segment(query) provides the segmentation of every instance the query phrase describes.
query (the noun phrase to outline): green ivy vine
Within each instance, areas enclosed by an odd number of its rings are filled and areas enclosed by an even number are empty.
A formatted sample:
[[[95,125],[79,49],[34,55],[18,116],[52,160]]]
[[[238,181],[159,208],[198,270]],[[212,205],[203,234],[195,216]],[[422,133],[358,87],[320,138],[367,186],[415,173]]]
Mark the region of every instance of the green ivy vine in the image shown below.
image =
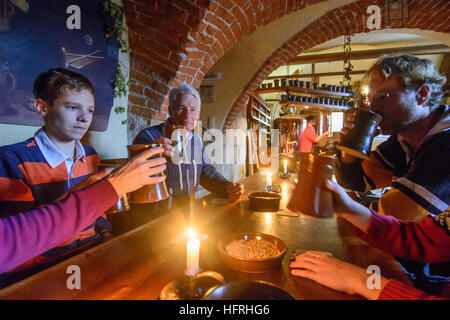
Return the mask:
[[[122,53],[128,53],[132,50],[128,46],[126,39],[127,32],[127,28],[123,21],[123,7],[112,0],[105,0],[103,3],[103,8],[104,12],[110,15],[114,20],[114,24],[107,26],[105,37],[108,39],[115,37],[119,43],[119,47]],[[129,79],[127,80],[122,69],[120,62],[116,72],[115,79],[113,84],[114,96],[115,98],[119,98],[128,94],[128,91],[131,85],[131,81]],[[118,106],[113,109],[117,114],[126,112],[126,108],[122,106]],[[126,124],[128,120],[123,120],[121,124]]]
[[[103,4],[104,11],[110,15],[114,19],[114,23],[107,27],[106,38],[111,38],[115,36],[119,42],[119,46],[121,50],[121,52],[126,53],[131,51],[127,44],[126,37],[127,32],[127,28],[123,22],[123,7],[112,0],[105,0]]]

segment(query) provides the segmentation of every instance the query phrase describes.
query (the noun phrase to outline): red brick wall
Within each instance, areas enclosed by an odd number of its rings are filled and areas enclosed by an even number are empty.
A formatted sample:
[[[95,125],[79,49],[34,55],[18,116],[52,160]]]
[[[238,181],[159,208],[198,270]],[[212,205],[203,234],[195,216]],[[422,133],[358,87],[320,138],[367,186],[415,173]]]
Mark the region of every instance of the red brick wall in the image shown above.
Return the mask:
[[[304,7],[325,0],[264,0],[224,0],[216,1],[196,0],[192,1],[184,0],[123,0],[127,22],[131,50],[130,59],[130,77],[133,84],[130,91],[128,112],[148,120],[152,119],[163,120],[167,118],[168,106],[167,95],[169,90],[183,82],[187,82],[198,88],[208,70],[245,35],[254,32],[258,27]],[[129,120],[129,130],[136,130],[134,122]]]
[[[128,112],[146,119],[166,120],[168,113],[167,100],[166,96],[169,90],[173,85],[179,71],[181,62],[186,45],[187,36],[191,29],[196,29],[207,9],[207,1],[156,1],[134,0],[123,0],[129,35],[129,43],[132,50],[130,56],[130,78],[132,83],[129,96],[129,108]],[[134,130],[134,123],[129,121],[130,130]]]
[[[245,35],[252,33],[259,27],[300,9],[323,0],[224,0],[216,1],[196,0],[192,1],[182,0],[163,1],[152,0],[123,0],[129,33],[131,52],[131,65],[130,76],[133,84],[129,97],[129,113],[147,119],[165,120],[168,115],[167,94],[170,89],[183,82],[187,82],[198,88],[208,70]],[[289,40],[273,53],[259,69],[244,88],[227,115],[224,129],[229,127],[244,107],[250,93],[254,91],[266,76],[304,50],[331,39],[350,33],[368,32],[365,23],[366,9],[369,5],[376,4],[383,8],[385,0],[362,0],[334,10],[321,17]],[[447,20],[450,13],[450,2],[446,0],[410,0],[410,18],[405,27],[450,33],[450,25]],[[130,120],[129,129],[133,132],[135,124]]]

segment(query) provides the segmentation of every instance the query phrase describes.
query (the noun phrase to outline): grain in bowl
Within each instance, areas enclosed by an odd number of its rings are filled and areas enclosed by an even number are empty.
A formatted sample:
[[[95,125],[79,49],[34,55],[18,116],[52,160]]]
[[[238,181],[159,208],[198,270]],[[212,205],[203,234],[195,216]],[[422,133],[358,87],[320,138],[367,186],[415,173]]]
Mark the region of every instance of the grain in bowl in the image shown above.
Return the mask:
[[[274,244],[269,241],[261,239],[261,240],[256,239],[246,240],[240,239],[242,240],[235,240],[226,245],[225,250],[230,254],[239,259],[246,259],[244,260],[253,259],[265,259],[274,257],[281,253],[281,251]]]

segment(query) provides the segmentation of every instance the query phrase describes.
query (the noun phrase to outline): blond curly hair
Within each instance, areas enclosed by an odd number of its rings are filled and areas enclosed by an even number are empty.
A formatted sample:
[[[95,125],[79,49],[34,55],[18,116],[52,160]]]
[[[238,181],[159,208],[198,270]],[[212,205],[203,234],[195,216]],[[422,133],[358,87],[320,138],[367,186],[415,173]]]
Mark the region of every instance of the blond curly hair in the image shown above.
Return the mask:
[[[410,55],[400,55],[380,59],[369,69],[364,78],[368,82],[373,78],[385,79],[386,80],[393,77],[399,77],[406,88],[416,89],[425,84],[430,87],[431,93],[428,103],[431,110],[433,110],[438,107],[444,93],[443,88],[447,81],[446,77],[440,73],[438,71],[430,59],[423,59]]]

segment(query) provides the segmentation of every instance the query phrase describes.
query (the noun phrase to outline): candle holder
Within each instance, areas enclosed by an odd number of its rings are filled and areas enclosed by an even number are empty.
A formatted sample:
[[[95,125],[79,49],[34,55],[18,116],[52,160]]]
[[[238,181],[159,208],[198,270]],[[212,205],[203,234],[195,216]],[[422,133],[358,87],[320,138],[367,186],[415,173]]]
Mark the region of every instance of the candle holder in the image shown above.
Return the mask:
[[[192,276],[186,275],[169,283],[161,290],[159,300],[201,300],[207,292],[212,288],[225,283],[224,277],[220,274],[214,271],[205,271]]]
[[[271,192],[280,193],[281,191],[281,186],[279,185],[268,185],[270,186],[266,186],[266,192]]]
[[[288,172],[284,172],[286,173],[282,173],[281,178],[284,179],[289,179],[291,176],[292,175]]]

